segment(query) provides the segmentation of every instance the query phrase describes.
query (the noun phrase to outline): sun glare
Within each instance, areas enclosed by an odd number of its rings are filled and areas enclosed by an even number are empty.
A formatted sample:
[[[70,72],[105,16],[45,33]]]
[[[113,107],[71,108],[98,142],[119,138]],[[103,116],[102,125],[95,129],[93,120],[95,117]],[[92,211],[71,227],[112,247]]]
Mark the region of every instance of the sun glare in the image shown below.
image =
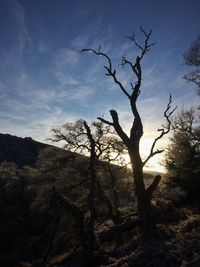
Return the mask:
[[[160,163],[163,158],[162,154],[158,154],[151,158],[144,167],[144,171],[149,172],[147,171],[153,172],[157,172],[164,173],[165,171],[165,170],[164,166],[160,165],[162,164]],[[151,149],[152,139],[148,138],[147,138],[145,139],[143,139],[140,146],[140,150],[142,158],[143,159],[144,159],[149,155],[150,147]],[[124,154],[123,158],[124,158],[125,163],[129,165],[127,166],[131,168],[131,165],[127,163],[130,163],[129,155],[128,154]]]

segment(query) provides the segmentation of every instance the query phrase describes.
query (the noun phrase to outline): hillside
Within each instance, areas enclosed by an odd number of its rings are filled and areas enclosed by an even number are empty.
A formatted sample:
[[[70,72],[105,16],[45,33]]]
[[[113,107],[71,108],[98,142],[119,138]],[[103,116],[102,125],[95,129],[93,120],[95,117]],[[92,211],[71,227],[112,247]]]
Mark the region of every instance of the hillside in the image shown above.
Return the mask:
[[[0,266],[9,267],[45,267],[76,267],[89,267],[81,263],[87,257],[82,254],[80,243],[81,237],[84,245],[89,216],[88,205],[88,195],[90,191],[91,179],[88,172],[89,158],[77,154],[73,158],[71,153],[62,149],[36,142],[29,138],[23,138],[7,135],[0,135],[1,141],[0,188]],[[101,187],[96,187],[94,199],[96,213],[94,222],[95,246],[95,263],[92,267],[108,266],[113,267],[145,267],[182,267],[189,266],[198,267],[200,263],[199,207],[186,205],[186,193],[180,189],[172,179],[165,177],[152,199],[152,241],[142,245],[139,228],[133,188],[133,181],[129,170],[112,165],[112,176],[105,163],[100,162],[96,169],[98,182]],[[148,184],[153,179],[151,173],[145,176]],[[59,201],[55,203],[55,195]]]
[[[13,136],[9,134],[1,134],[0,132],[0,163],[4,161],[11,162],[13,162],[20,166],[29,165],[33,165],[36,161],[40,150],[45,148],[49,146],[48,145],[33,140],[32,138],[28,137],[23,138],[15,136]]]
[[[87,157],[76,154],[72,158],[72,153],[56,147],[40,143],[35,141],[30,138],[21,138],[15,136],[0,134],[0,153],[1,157],[0,172],[0,211],[1,215],[0,226],[0,266],[8,266],[12,267],[22,261],[32,261],[43,256],[47,243],[53,216],[54,216],[51,205],[51,201],[53,193],[53,185],[68,198],[66,199],[75,205],[84,212],[86,211],[88,189],[90,185],[90,180],[88,177],[88,168],[89,160]],[[51,253],[53,258],[61,255],[72,249],[77,240],[73,227],[74,219],[68,213],[63,212],[63,208],[59,208],[59,214],[60,218],[57,233],[54,239],[56,244],[53,248]],[[129,202],[129,196],[126,183],[127,176],[126,171],[118,170],[116,176],[117,181],[115,187],[117,193],[121,204]],[[98,172],[98,177],[102,190],[112,199],[114,190],[111,185],[111,179],[106,169],[105,171],[102,162]],[[96,191],[96,205],[99,213],[104,217],[108,218],[108,210],[104,203],[100,194]]]

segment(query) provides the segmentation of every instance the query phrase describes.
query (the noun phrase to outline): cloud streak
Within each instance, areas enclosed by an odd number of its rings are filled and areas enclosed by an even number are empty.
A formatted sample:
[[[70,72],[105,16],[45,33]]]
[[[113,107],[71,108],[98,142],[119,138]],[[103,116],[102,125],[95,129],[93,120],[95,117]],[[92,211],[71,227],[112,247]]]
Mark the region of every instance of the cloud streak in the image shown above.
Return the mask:
[[[15,0],[13,1],[9,1],[10,5],[10,8],[13,15],[15,17],[17,34],[18,45],[17,49],[20,54],[22,55],[27,46],[30,46],[32,42],[31,39],[30,34],[26,25],[25,20],[25,11],[23,7]]]

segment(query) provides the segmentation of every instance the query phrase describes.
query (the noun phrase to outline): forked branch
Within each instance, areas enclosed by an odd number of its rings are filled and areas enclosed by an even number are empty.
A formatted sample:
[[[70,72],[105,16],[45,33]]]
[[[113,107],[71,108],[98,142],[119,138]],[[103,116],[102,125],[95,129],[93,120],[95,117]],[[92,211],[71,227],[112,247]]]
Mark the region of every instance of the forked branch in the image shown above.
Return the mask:
[[[136,39],[134,32],[131,36],[127,36],[126,38],[127,38],[133,42],[135,46],[139,48],[141,50],[141,54],[140,55],[136,57],[135,63],[134,64],[129,60],[125,58],[127,57],[122,57],[122,64],[121,62],[122,69],[125,65],[129,65],[131,68],[134,74],[136,75],[137,79],[140,79],[140,75],[141,71],[140,66],[140,62],[145,54],[149,51],[150,51],[151,47],[154,46],[155,43],[149,43],[149,40],[152,33],[152,31],[146,32],[140,25],[140,30],[144,35],[145,36],[145,40],[143,45],[140,45]]]
[[[110,114],[112,118],[113,122],[112,123],[99,117],[96,119],[98,119],[103,122],[109,125],[112,125],[119,136],[124,143],[125,144],[128,146],[130,142],[130,140],[126,133],[123,130],[120,125],[118,115],[116,111],[114,110],[110,110]]]
[[[149,51],[150,51],[151,47],[155,45],[155,43],[149,43],[149,40],[151,36],[152,32],[152,30],[150,30],[147,32],[148,31],[144,30],[142,26],[140,26],[140,30],[143,34],[145,38],[144,44],[143,45],[139,44],[140,43],[136,40],[135,33],[131,33],[133,34],[131,36],[127,36],[127,38],[131,40],[137,48],[138,47],[141,51],[141,55],[139,57],[140,61],[142,59],[145,54]]]
[[[113,69],[112,62],[110,58],[107,54],[100,51],[97,51],[91,48],[87,48],[89,49],[82,49],[81,52],[92,52],[97,55],[99,56],[103,56],[107,60],[108,64],[107,67],[105,64],[104,68],[106,69],[106,74],[107,76],[111,76],[116,84],[117,84],[122,92],[130,99],[131,96],[130,95],[126,90],[122,84],[118,79],[116,76],[116,71],[117,70]]]
[[[168,103],[166,108],[164,112],[164,117],[165,117],[167,122],[165,126],[162,128],[161,128],[157,130],[161,133],[160,134],[157,138],[156,137],[151,147],[150,152],[148,156],[143,162],[143,166],[145,166],[145,165],[149,160],[151,158],[157,154],[161,153],[165,150],[161,149],[159,149],[155,150],[155,147],[158,141],[163,138],[166,134],[168,134],[171,128],[172,122],[170,118],[172,114],[173,114],[177,107],[177,106],[173,109],[171,111],[171,107],[172,99],[171,94],[170,94]]]

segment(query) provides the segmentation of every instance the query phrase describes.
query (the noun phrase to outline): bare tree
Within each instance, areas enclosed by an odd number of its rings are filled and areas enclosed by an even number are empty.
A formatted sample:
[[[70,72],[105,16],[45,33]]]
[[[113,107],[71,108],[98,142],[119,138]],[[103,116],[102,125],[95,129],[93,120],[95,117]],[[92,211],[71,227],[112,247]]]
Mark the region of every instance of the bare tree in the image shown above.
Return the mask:
[[[91,133],[95,143],[95,148],[96,160],[99,160],[109,162],[114,162],[116,163],[122,160],[122,155],[126,149],[122,141],[118,137],[116,133],[111,128],[111,126],[104,125],[103,122],[96,121],[91,124]],[[67,122],[61,126],[51,130],[52,134],[52,138],[47,139],[53,142],[57,142],[64,141],[64,149],[77,153],[84,155],[90,155],[91,151],[90,140],[84,124],[85,123],[83,119],[80,119],[73,123]]]
[[[109,215],[115,224],[116,223],[120,222],[119,214],[118,210],[119,206],[119,202],[117,193],[116,188],[116,178],[114,174],[114,170],[119,167],[115,167],[111,163],[127,166],[123,161],[123,157],[125,149],[125,145],[123,143],[116,134],[115,131],[111,130],[111,126],[106,125],[102,122],[98,121],[91,124],[91,130],[87,124],[87,123],[80,119],[74,123],[66,123],[60,127],[52,129],[52,138],[49,139],[54,142],[65,141],[65,149],[85,155],[89,155],[93,162],[89,167],[89,173],[92,173],[91,177],[95,177],[95,179],[93,186],[92,194],[94,194],[94,190],[98,191],[99,195],[104,202],[108,210]],[[106,194],[103,189],[100,181],[97,181],[96,173],[93,169],[95,165],[95,171],[100,166],[101,171],[103,162],[103,167],[110,176],[111,182],[110,190],[112,190],[114,197],[112,202]],[[91,201],[87,202],[91,204]]]
[[[199,96],[200,94],[200,68],[199,70],[200,64],[200,35],[191,45],[190,49],[182,55],[186,64],[192,67],[197,67],[195,68],[197,69],[193,70],[187,74],[186,74],[182,77],[188,82],[193,82],[197,87],[197,92]]]
[[[129,154],[132,167],[133,175],[138,203],[138,211],[141,223],[143,236],[145,239],[149,238],[150,228],[150,199],[160,179],[156,176],[149,188],[145,188],[143,176],[143,168],[150,158],[159,153],[163,152],[163,150],[155,150],[156,143],[159,140],[170,131],[171,122],[170,117],[174,110],[170,111],[172,99],[170,95],[168,104],[164,113],[164,116],[167,121],[167,127],[159,128],[160,134],[154,141],[151,148],[150,153],[146,160],[142,161],[139,149],[140,140],[143,134],[143,125],[136,104],[141,91],[142,74],[141,63],[144,57],[150,50],[153,47],[154,43],[150,43],[150,39],[152,31],[147,32],[140,26],[140,30],[144,37],[144,44],[140,44],[136,39],[134,34],[127,37],[139,50],[140,52],[136,58],[134,63],[125,57],[122,58],[121,66],[123,68],[127,66],[131,69],[136,79],[135,83],[130,83],[130,90],[126,89],[122,82],[118,79],[116,70],[113,66],[111,58],[105,53],[100,50],[95,50],[91,48],[83,49],[82,52],[92,52],[98,56],[102,56],[106,60],[107,64],[104,67],[106,71],[106,75],[111,77],[114,82],[128,99],[131,107],[133,118],[133,122],[130,131],[130,136],[127,135],[120,125],[118,114],[116,110],[110,110],[110,114],[112,118],[112,121],[105,120],[104,118],[98,117],[99,120],[109,126],[113,126],[115,130],[127,148]]]
[[[96,168],[99,161],[99,159],[110,159],[109,154],[115,152],[113,159],[117,159],[124,147],[123,143],[117,138],[111,136],[110,126],[106,126],[101,122],[97,122],[92,124],[94,127],[94,135],[86,122],[87,121],[79,120],[74,123],[67,123],[60,127],[52,129],[53,135],[50,139],[55,142],[66,141],[65,147],[74,152],[89,153],[88,180],[90,181],[89,188],[89,192],[87,198],[87,202],[88,212],[86,213],[82,212],[77,206],[70,202],[59,192],[54,188],[55,199],[65,208],[68,213],[72,215],[76,222],[76,228],[82,250],[84,266],[95,266],[95,257],[94,252],[97,247],[95,236],[94,226],[96,217],[97,216],[94,202],[96,189],[102,196],[104,201],[108,208],[109,214],[111,218],[114,222],[118,222],[113,210],[113,207],[110,200],[105,195],[97,178]],[[109,134],[109,137],[104,135]]]
[[[86,121],[79,121],[77,124],[80,131],[78,135],[75,135],[76,138],[83,138],[84,143],[76,143],[78,139],[69,139],[68,142],[71,141],[71,145],[75,148],[73,142],[75,142],[77,149],[77,144],[82,150],[85,146],[90,151],[89,172],[90,179],[89,192],[87,198],[87,203],[89,214],[87,222],[84,219],[85,214],[75,205],[71,203],[59,192],[54,188],[54,192],[56,200],[73,216],[76,222],[77,230],[79,236],[80,242],[83,252],[83,266],[93,266],[94,264],[95,237],[94,228],[94,224],[96,216],[96,210],[94,204],[95,192],[97,176],[96,175],[95,163],[96,159],[96,154],[95,150],[96,146],[95,141],[91,133],[91,130]],[[57,131],[54,129],[54,137],[52,140],[56,141],[57,140],[63,140],[63,137],[65,137],[65,141],[69,136],[62,136],[62,132]],[[74,134],[74,131],[71,132],[73,125],[69,124],[71,134]],[[84,136],[86,135],[86,141]]]

